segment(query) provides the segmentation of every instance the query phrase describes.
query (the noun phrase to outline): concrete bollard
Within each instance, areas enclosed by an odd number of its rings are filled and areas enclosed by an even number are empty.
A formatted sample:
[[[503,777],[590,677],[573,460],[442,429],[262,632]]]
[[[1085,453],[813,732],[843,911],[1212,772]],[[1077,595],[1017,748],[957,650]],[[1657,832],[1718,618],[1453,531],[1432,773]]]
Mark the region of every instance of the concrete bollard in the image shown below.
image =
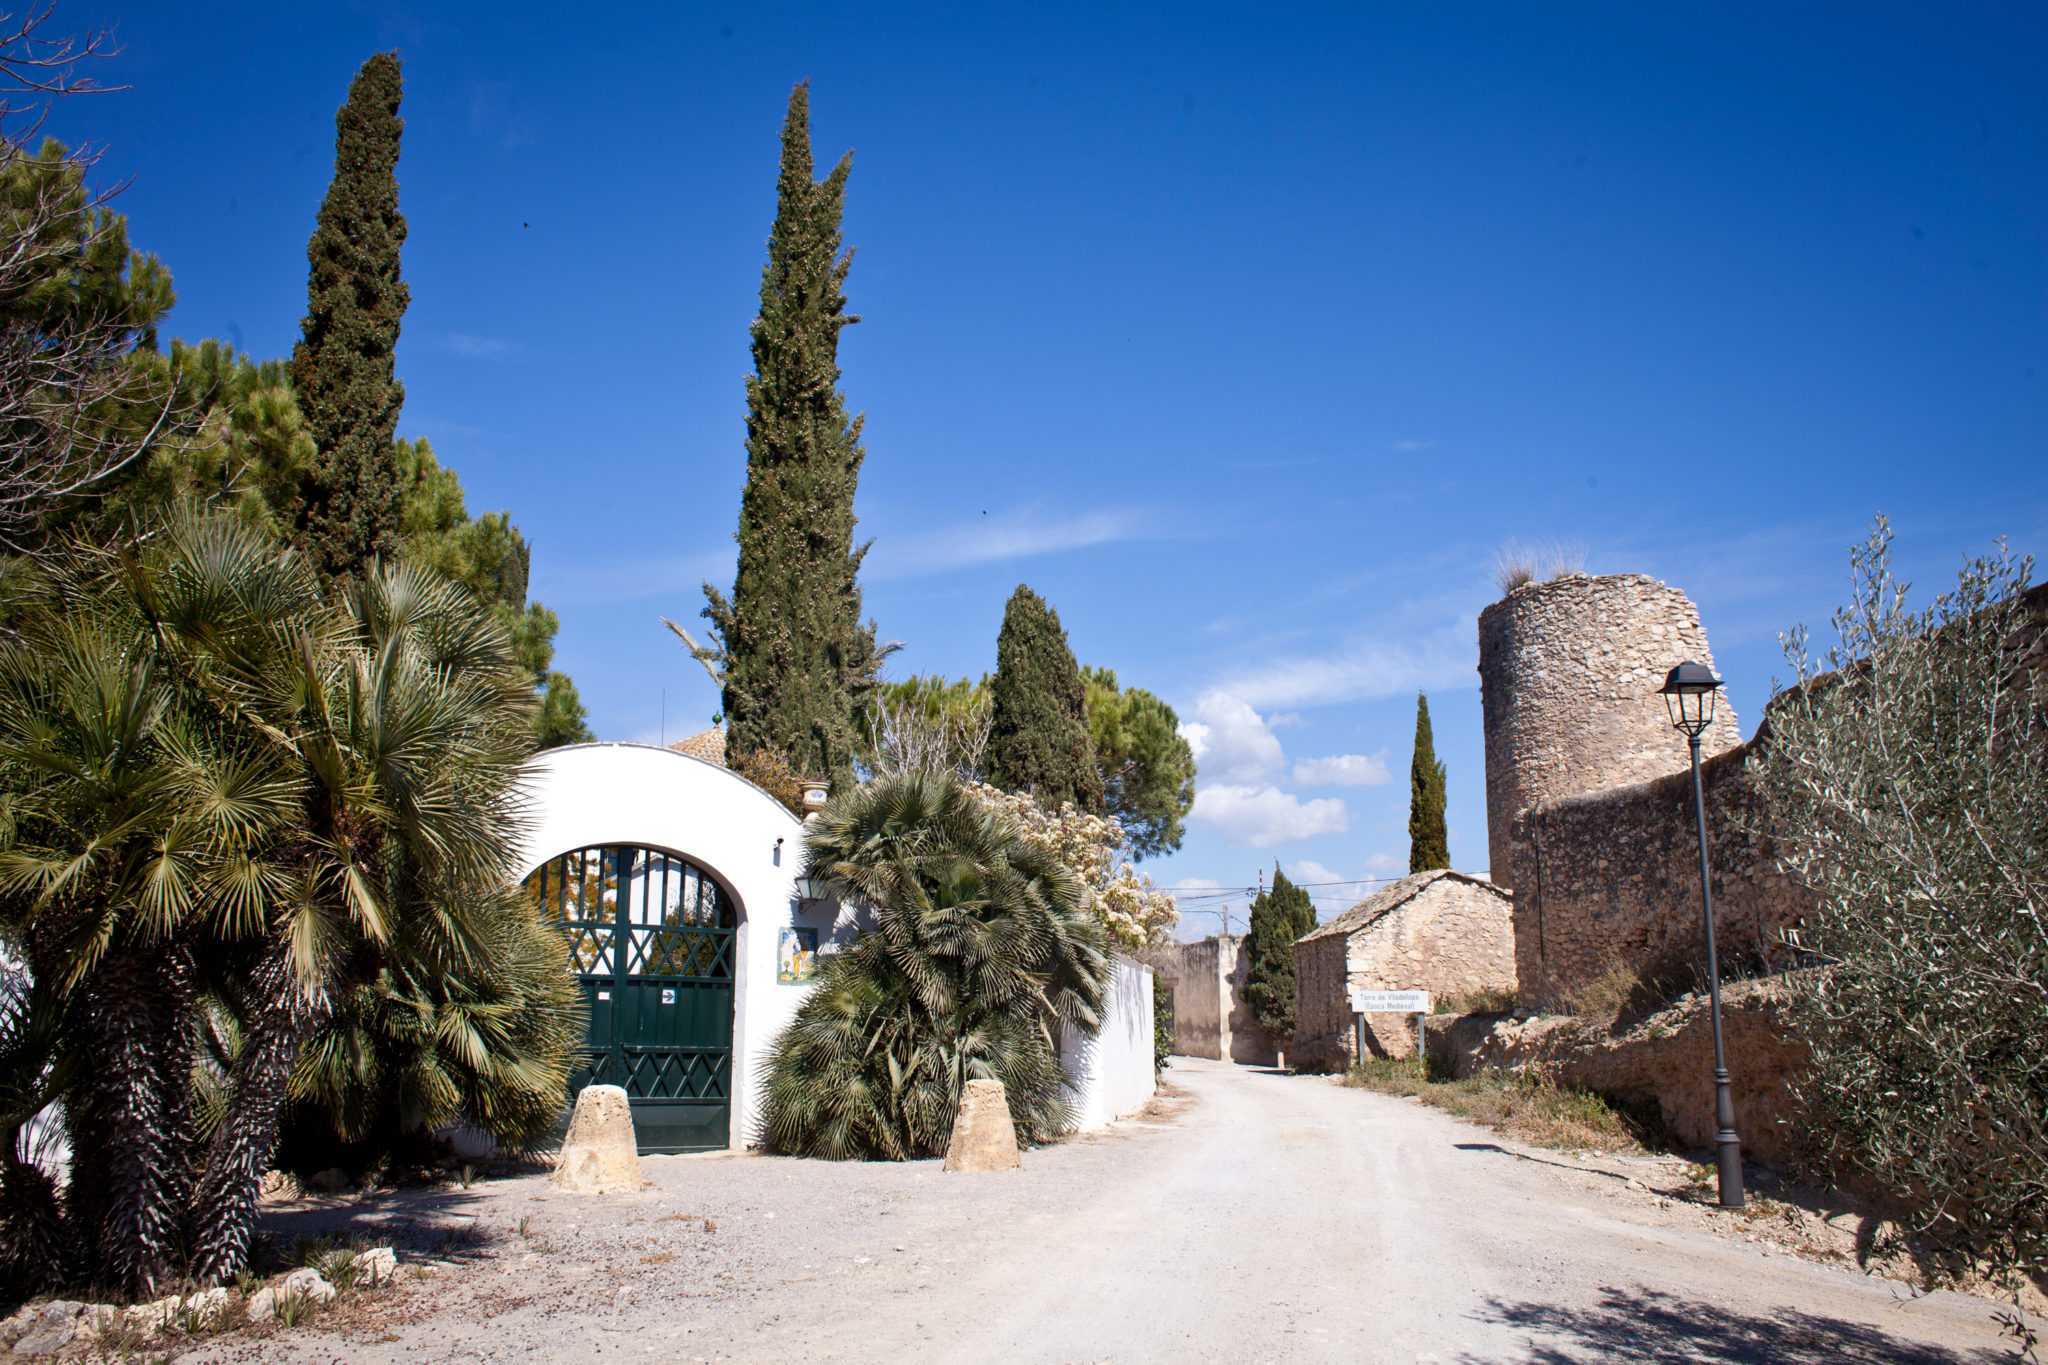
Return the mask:
[[[979,1172],[1017,1169],[1021,1163],[1018,1143],[1003,1083],[992,1079],[967,1080],[960,1102],[943,1165],[945,1171]]]
[[[575,1194],[604,1194],[637,1191],[643,1185],[628,1095],[620,1086],[591,1084],[580,1091],[552,1181],[557,1188]]]

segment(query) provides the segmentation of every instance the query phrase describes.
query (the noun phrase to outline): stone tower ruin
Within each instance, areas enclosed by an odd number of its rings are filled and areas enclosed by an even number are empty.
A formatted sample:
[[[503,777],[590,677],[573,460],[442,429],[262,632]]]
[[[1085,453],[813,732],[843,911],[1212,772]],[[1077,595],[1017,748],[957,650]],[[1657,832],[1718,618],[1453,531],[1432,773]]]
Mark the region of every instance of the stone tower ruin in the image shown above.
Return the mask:
[[[1522,812],[1569,796],[1649,781],[1687,768],[1688,750],[1683,736],[1671,727],[1659,690],[1670,667],[1687,658],[1714,667],[1697,608],[1683,592],[1644,574],[1570,575],[1517,588],[1482,611],[1478,622],[1491,880],[1522,895],[1530,877],[1518,866],[1512,826]],[[1710,757],[1740,744],[1736,717],[1723,696],[1713,725],[1702,737],[1703,756]]]

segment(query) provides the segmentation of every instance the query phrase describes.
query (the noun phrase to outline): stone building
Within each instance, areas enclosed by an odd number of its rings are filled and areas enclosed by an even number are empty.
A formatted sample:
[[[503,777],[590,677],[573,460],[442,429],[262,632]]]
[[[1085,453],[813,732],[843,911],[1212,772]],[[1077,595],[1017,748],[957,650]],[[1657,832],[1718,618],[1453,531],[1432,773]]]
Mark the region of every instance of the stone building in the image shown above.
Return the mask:
[[[1250,942],[1247,936],[1221,935],[1190,943],[1177,943],[1148,953],[1147,960],[1159,975],[1159,987],[1173,992],[1175,1040],[1171,1051],[1178,1055],[1255,1064],[1274,1064],[1279,1054],[1275,1044],[1256,1021],[1242,995],[1250,967]]]
[[[1521,812],[1567,796],[1641,783],[1688,766],[1686,741],[1671,728],[1658,691],[1672,665],[1689,658],[1713,668],[1711,651],[1696,608],[1682,592],[1645,575],[1570,575],[1519,587],[1482,611],[1478,625],[1484,731],[1490,880],[1517,892],[1529,883],[1529,872],[1516,865],[1510,825]],[[1733,709],[1723,704],[1701,743],[1707,758],[1736,746],[1741,739]]]
[[[1354,1061],[1356,1045],[1350,995],[1359,989],[1426,990],[1435,999],[1490,993],[1511,994],[1517,988],[1512,896],[1491,882],[1446,869],[1413,874],[1388,885],[1296,942],[1296,1034],[1289,1058],[1301,1070],[1343,1070]],[[1416,1043],[1410,1018],[1399,1015],[1367,1015],[1365,1045],[1374,1056],[1411,1056]]]
[[[1671,990],[1704,980],[1704,951],[1688,745],[1671,726],[1659,689],[1669,669],[1686,658],[1714,666],[1697,610],[1681,591],[1644,575],[1568,576],[1517,588],[1482,611],[1478,624],[1491,878],[1513,892],[1517,976],[1522,1003],[1540,1008],[1567,1004],[1587,983],[1619,969]],[[1725,967],[1780,966],[1782,933],[1805,916],[1811,895],[1778,868],[1772,841],[1762,832],[1751,768],[1770,743],[1770,711],[1746,744],[1724,696],[1702,744],[1702,768],[1717,941]],[[2048,584],[2031,589],[2023,600],[2038,667],[2048,665]]]
[[[1517,974],[1523,1003],[1544,1008],[1567,1003],[1574,992],[1615,968],[1679,980],[1704,961],[1688,745],[1670,723],[1659,689],[1669,669],[1686,658],[1714,667],[1697,609],[1681,591],[1644,575],[1602,576],[1570,575],[1516,589],[1480,613],[1479,634],[1491,877],[1513,892]],[[1702,742],[1717,932],[1725,956],[1768,959],[1780,932],[1804,914],[1806,895],[1780,872],[1766,842],[1749,832],[1752,795],[1746,772],[1757,742],[1742,744],[1736,716],[1724,697]]]

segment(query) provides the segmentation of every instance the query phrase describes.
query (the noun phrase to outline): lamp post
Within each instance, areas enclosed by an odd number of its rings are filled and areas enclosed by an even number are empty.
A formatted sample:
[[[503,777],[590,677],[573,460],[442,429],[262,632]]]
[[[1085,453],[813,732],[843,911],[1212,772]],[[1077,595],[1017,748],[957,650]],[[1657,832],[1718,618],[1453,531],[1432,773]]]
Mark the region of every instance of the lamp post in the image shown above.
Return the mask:
[[[1708,667],[1686,660],[1671,670],[1662,689],[1672,724],[1688,736],[1691,758],[1712,1024],[1720,1206],[1732,1209],[1743,1208],[1745,1201],[1739,1136],[1736,1131],[1730,1079],[1725,1060],[1700,758],[1700,736],[1714,719],[1715,696],[1722,682]]]

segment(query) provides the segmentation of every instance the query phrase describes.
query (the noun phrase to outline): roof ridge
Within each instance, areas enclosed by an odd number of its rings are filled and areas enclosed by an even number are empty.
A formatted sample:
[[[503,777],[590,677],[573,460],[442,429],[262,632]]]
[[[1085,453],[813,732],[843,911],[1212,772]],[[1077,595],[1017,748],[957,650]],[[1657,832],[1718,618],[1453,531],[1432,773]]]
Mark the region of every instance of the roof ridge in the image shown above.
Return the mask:
[[[1486,888],[1505,898],[1511,898],[1511,892],[1484,878],[1446,867],[1413,872],[1384,886],[1301,937],[1300,942],[1341,934],[1348,935],[1370,928],[1405,906],[1430,886],[1446,877]],[[1387,898],[1385,904],[1375,907],[1372,912],[1353,921],[1349,919],[1382,898]]]

